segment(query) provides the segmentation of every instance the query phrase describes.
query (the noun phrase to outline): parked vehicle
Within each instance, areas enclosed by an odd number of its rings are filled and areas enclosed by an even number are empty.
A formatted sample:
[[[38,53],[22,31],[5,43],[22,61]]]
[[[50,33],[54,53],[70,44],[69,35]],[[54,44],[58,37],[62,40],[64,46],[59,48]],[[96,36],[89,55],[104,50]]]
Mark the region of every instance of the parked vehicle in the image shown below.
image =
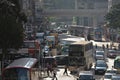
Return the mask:
[[[100,74],[98,73],[103,74],[106,72],[106,71],[108,67],[105,61],[103,60],[97,60],[95,64],[95,74]]]
[[[95,53],[95,59],[98,60],[104,60],[105,58],[105,52],[100,50],[97,50]]]
[[[107,56],[110,58],[114,58],[118,55],[116,50],[108,50]]]
[[[81,71],[79,75],[79,79],[78,77],[77,80],[95,80],[93,72],[89,71]]]

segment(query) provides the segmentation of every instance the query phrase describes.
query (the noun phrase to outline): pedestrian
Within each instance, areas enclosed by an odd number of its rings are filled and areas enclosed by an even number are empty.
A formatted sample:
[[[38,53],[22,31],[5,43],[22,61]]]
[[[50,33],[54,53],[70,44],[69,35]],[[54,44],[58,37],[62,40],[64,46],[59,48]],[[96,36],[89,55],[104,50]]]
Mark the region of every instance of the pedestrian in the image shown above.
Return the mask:
[[[118,48],[120,51],[120,45],[119,43]]]
[[[64,74],[68,75],[67,70],[67,69],[68,68],[66,64],[64,70],[63,76]]]
[[[52,80],[56,79],[57,80],[58,80],[56,74],[57,76],[57,73],[55,69],[53,71],[53,79]]]
[[[49,77],[50,66],[49,62],[48,64],[47,62],[47,74]]]
[[[95,46],[97,50],[97,43]]]
[[[105,45],[103,43],[102,47],[105,52]]]
[[[107,44],[106,46],[108,50],[109,46],[109,45]]]
[[[112,44],[110,44],[110,49],[112,49]]]
[[[52,75],[53,71],[53,65],[51,64],[50,66],[50,70],[49,70]]]

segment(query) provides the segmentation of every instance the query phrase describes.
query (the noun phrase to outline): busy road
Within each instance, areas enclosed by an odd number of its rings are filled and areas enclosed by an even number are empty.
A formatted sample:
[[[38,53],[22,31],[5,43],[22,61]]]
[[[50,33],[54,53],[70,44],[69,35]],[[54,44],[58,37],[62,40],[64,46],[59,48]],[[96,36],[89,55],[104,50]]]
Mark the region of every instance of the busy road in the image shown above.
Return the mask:
[[[68,70],[69,76],[63,75],[64,68],[59,68],[59,71],[57,71],[57,78],[58,78],[58,80],[63,80],[64,79],[68,80],[69,79],[69,80],[77,80],[77,78],[78,76],[72,75],[70,73]],[[60,41],[62,41],[62,43],[66,43],[67,40],[70,41],[70,40],[67,39],[71,39],[72,41],[77,41],[78,40],[78,37],[75,36],[67,35],[67,34],[61,34],[61,35],[59,35]],[[104,44],[104,45],[109,44],[110,46],[111,42],[95,42],[95,41],[92,41],[95,49],[95,46],[97,44],[98,48],[94,50],[102,50],[102,46]],[[105,61],[106,61],[106,63],[107,63],[108,67],[107,69],[112,69],[113,63],[114,62],[114,59],[108,58],[107,55],[105,55]],[[95,80],[104,80],[104,75],[102,74],[102,75],[99,75],[98,74],[96,75],[94,74]],[[95,59],[93,63],[92,69],[90,71],[92,71],[94,73],[94,69],[96,69],[94,68],[95,67],[95,62],[97,61]],[[105,49],[105,54],[107,54],[108,49]],[[85,40],[82,37],[81,38],[79,37],[79,40]],[[50,80],[51,78],[46,78],[44,80]],[[74,40],[72,40],[74,38]],[[77,39],[75,40],[75,39]],[[64,41],[66,41],[64,42]],[[115,44],[115,45],[117,45]],[[80,71],[79,72],[80,73]],[[94,53],[93,54],[94,54]]]

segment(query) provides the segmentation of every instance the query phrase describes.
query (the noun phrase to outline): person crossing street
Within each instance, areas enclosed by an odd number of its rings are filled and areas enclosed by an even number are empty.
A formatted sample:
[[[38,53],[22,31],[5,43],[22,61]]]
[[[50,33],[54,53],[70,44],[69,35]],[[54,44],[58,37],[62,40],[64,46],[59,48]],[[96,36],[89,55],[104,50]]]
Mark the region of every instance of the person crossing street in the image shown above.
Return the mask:
[[[56,79],[57,80],[58,80],[56,74],[57,76],[57,73],[55,69],[53,71],[53,76],[52,80]]]
[[[67,68],[68,68],[66,64],[65,66],[64,70],[65,68],[63,75],[66,74],[68,76]]]

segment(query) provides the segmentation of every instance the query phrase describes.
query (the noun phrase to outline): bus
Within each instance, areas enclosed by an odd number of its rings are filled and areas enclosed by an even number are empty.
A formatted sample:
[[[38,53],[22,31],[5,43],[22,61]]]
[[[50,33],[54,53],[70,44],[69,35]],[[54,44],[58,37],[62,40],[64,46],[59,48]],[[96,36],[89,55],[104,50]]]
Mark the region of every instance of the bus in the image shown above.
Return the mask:
[[[114,68],[120,71],[120,56],[117,56],[114,60]]]
[[[99,28],[94,28],[94,40],[97,41],[102,41],[102,29],[98,27]]]
[[[114,66],[113,66],[115,70],[116,68],[118,74],[119,72],[120,74],[120,56],[116,56],[116,58],[114,60]]]
[[[32,68],[34,68],[36,66],[37,60],[36,58],[21,58],[19,59],[14,60],[11,64],[10,64],[2,70],[2,80],[33,80],[32,77],[33,76],[32,73]]]
[[[69,53],[68,57],[69,61],[69,67],[72,68],[70,71],[76,69],[76,67],[79,67],[79,69],[84,70],[88,70],[92,67],[93,59],[93,46],[92,42],[88,41],[79,41],[75,42],[69,45]]]

